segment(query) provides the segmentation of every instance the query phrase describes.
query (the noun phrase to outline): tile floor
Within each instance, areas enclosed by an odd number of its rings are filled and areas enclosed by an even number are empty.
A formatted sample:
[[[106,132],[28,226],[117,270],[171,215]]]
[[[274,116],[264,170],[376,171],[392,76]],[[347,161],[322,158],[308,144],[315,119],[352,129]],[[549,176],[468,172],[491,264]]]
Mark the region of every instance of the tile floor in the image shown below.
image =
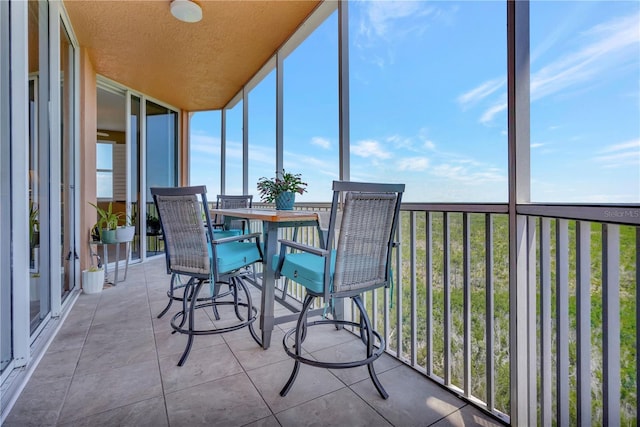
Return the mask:
[[[365,367],[342,370],[329,370],[302,365],[299,376],[287,397],[280,397],[278,392],[289,376],[293,363],[282,349],[281,340],[287,325],[276,329],[269,350],[263,350],[254,342],[246,328],[228,334],[196,337],[191,353],[184,367],[176,366],[186,342],[186,336],[171,333],[168,314],[160,320],[155,317],[165,305],[168,282],[163,259],[129,267],[128,280],[95,295],[81,294],[55,338],[5,421],[5,426],[247,426],[497,426],[501,424],[391,357],[384,355],[375,364],[381,381],[390,395],[388,400],[381,399],[370,380]],[[358,342],[351,333],[316,326],[305,343],[304,349],[314,357],[340,360],[353,354]],[[203,323],[211,323],[210,311],[200,310],[197,319]],[[259,302],[259,292],[255,289],[254,302]]]

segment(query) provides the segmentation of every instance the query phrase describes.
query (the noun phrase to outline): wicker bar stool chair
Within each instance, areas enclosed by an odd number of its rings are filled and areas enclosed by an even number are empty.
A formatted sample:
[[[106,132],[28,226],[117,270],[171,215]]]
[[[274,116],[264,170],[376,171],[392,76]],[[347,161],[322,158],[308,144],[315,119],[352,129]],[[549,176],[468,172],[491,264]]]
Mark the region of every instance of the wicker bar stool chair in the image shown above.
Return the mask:
[[[224,215],[215,215],[213,219],[214,235],[215,233],[216,238],[220,238],[244,234],[249,232],[249,226],[247,221],[242,219],[226,220],[225,219]],[[252,206],[253,195],[217,195],[216,205],[216,209],[226,209],[251,208]]]
[[[294,368],[280,395],[285,396],[293,385],[302,363],[312,366],[335,369],[343,369],[367,365],[370,377],[380,395],[385,399],[389,396],[376,376],[373,363],[384,351],[385,343],[380,334],[374,330],[361,298],[363,292],[390,285],[390,266],[392,249],[395,244],[393,240],[397,226],[404,184],[378,184],[334,181],[331,214],[324,249],[302,244],[289,240],[280,239],[281,253],[272,261],[277,273],[298,283],[306,288],[306,293],[296,326],[285,334],[283,343],[286,353],[295,360]],[[302,355],[302,345],[311,327],[330,323],[337,327],[348,326],[358,328],[365,347],[365,354],[362,359],[349,362],[331,362],[315,360]],[[335,317],[312,321],[307,321],[307,313],[316,297],[323,297],[326,304],[333,299],[351,298],[359,312],[359,322],[342,320]],[[345,199],[339,224],[337,223],[339,202],[341,193]],[[291,335],[295,335],[295,345],[288,346]],[[333,242],[338,228],[337,241]]]
[[[216,215],[212,220],[214,239],[219,239],[227,237],[238,236],[249,232],[248,222],[244,220],[234,220],[225,222],[224,215]],[[252,203],[253,195],[217,195],[216,208],[228,209],[237,208],[252,208]],[[184,288],[183,278],[178,274],[173,273],[171,276],[169,289],[167,293],[169,300],[167,305],[156,317],[161,318],[169,310],[174,300],[178,301],[182,301],[182,297],[179,290]],[[211,291],[220,297],[225,296],[219,293],[219,284],[214,284],[211,286],[217,286],[216,290]],[[214,307],[214,312],[217,321],[220,319],[218,311]],[[255,269],[252,268],[252,273],[254,284],[256,281]]]
[[[167,274],[188,276],[188,281],[184,286],[184,293],[182,299],[182,310],[173,316],[170,323],[174,331],[188,335],[188,342],[177,366],[183,366],[188,356],[195,336],[224,333],[248,327],[251,335],[257,343],[262,344],[253,327],[258,311],[252,304],[251,296],[243,279],[250,272],[247,268],[256,262],[262,262],[262,253],[259,233],[221,238],[215,238],[208,209],[205,186],[188,187],[150,188],[157,208],[165,239]],[[195,323],[195,310],[210,307],[218,319],[217,306],[232,305],[238,321],[229,326],[210,329],[197,329]],[[233,300],[221,300],[222,295],[214,294],[207,297],[199,297],[200,291],[205,283],[219,284],[223,283],[228,285],[233,295]],[[240,301],[239,289],[245,294],[245,302]],[[246,309],[246,316],[241,315],[242,309]]]

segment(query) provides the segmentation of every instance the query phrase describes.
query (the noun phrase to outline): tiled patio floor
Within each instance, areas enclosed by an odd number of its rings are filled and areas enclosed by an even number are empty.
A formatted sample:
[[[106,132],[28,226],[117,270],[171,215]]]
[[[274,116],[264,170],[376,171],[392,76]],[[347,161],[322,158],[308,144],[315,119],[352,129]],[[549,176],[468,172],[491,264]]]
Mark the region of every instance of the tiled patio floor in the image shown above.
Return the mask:
[[[364,367],[332,371],[303,365],[297,380],[288,396],[280,397],[278,393],[288,377],[294,362],[283,352],[281,342],[285,326],[275,329],[270,349],[264,351],[252,339],[246,328],[224,335],[196,337],[191,354],[184,367],[176,366],[186,341],[186,336],[171,333],[168,314],[160,320],[155,317],[165,305],[168,282],[163,258],[131,267],[127,280],[96,295],[81,294],[6,420],[4,426],[249,426],[475,426],[502,425],[385,354],[375,364],[381,381],[390,395],[388,400],[380,399]],[[352,354],[358,342],[350,333],[329,328],[318,331],[316,326],[305,343],[305,350],[318,357],[344,358]],[[199,322],[211,322],[207,312],[200,310]],[[253,302],[259,302],[258,290]]]

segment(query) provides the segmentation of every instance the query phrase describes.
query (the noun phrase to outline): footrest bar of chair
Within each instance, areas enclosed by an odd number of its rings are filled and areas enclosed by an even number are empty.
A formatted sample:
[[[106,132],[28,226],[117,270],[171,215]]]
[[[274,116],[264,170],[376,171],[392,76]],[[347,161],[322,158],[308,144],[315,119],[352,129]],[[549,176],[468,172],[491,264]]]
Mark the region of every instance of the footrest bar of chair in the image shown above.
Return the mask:
[[[234,325],[222,328],[209,329],[203,330],[191,330],[178,326],[176,321],[182,318],[185,314],[181,311],[174,315],[170,323],[175,332],[177,332],[188,335],[210,335],[238,330],[248,326],[257,320],[257,308],[252,306],[252,316],[250,319]],[[204,304],[196,305],[195,309],[206,307],[210,307],[214,305],[234,305],[233,301],[221,301],[217,302],[211,302]],[[247,308],[248,304],[240,302],[237,305]]]
[[[289,356],[298,361],[305,364],[317,367],[333,369],[346,369],[370,364],[381,356],[384,352],[385,342],[378,332],[374,330],[370,332],[381,342],[379,346],[374,346],[375,350],[371,356],[365,359],[348,362],[327,362],[309,359],[295,353],[293,349],[286,344],[291,335],[295,334],[297,328],[293,328],[286,332],[283,338],[283,344],[285,351]],[[342,320],[317,320],[319,321],[307,322],[306,327],[328,324],[335,324],[360,328],[360,324],[354,322]]]

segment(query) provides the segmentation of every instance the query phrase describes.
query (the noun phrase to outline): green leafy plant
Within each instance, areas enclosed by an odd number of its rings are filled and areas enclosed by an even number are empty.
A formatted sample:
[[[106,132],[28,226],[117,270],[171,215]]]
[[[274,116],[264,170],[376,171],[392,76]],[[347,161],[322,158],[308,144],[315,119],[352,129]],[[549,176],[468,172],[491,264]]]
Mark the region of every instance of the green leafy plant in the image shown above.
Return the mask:
[[[113,212],[112,202],[110,202],[107,210],[101,208],[93,203],[89,202],[89,204],[95,208],[99,216],[99,218],[94,227],[97,227],[100,233],[103,230],[115,230],[118,226],[119,221],[123,214],[120,212]]]
[[[287,172],[283,168],[281,177],[270,178],[263,177],[258,180],[257,187],[260,197],[263,202],[270,203],[274,202],[279,195],[285,192],[289,192],[302,194],[306,191],[307,183],[302,181],[301,174],[295,174]]]
[[[29,223],[29,239],[31,247],[33,247],[37,245],[36,237],[39,237],[39,210],[34,202],[30,202]]]
[[[125,221],[124,226],[135,226],[136,224],[136,219],[135,214],[130,214],[132,215],[125,215]]]
[[[104,269],[100,266],[91,265],[87,270],[87,271],[92,272],[98,272],[103,270]]]
[[[161,224],[159,218],[148,212],[147,211],[146,218],[146,222],[147,234],[156,234],[160,232],[161,228]]]

